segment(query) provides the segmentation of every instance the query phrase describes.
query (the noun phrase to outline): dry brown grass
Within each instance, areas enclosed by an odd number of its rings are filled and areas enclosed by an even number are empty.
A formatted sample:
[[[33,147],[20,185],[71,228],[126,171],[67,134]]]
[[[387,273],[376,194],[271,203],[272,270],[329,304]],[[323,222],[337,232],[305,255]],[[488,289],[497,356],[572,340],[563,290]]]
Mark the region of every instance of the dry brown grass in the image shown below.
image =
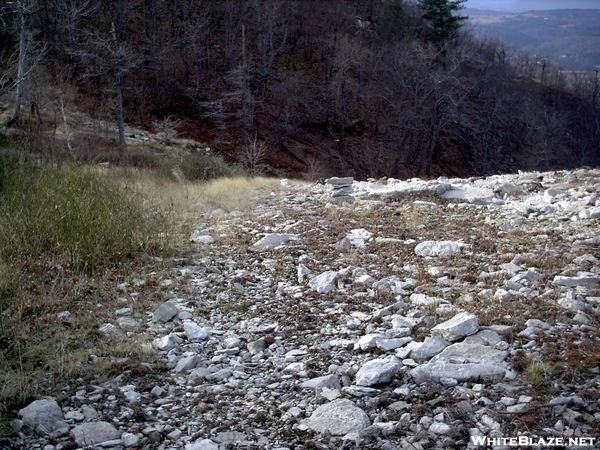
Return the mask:
[[[237,211],[245,213],[249,212],[258,202],[270,196],[272,192],[279,192],[281,188],[280,181],[276,179],[240,177],[232,178],[220,178],[204,182],[189,182],[183,179],[169,179],[151,171],[113,167],[107,170],[114,171],[116,176],[119,181],[142,195],[147,201],[164,211],[168,211],[176,216],[180,220],[193,220],[215,209],[221,209],[227,212]]]

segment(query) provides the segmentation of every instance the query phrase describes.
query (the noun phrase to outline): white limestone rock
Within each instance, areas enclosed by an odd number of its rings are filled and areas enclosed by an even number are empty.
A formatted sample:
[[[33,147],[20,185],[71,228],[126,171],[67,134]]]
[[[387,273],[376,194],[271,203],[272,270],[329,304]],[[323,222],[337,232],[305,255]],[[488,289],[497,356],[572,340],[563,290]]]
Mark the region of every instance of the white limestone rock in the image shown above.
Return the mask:
[[[207,339],[208,335],[207,331],[194,322],[192,321],[186,320],[183,324],[185,332],[187,337],[190,342],[199,342]]]
[[[178,309],[176,305],[171,301],[167,301],[157,308],[153,314],[153,321],[158,322],[165,323],[173,319],[178,313]]]
[[[360,337],[357,343],[357,347],[364,351],[368,351],[377,347],[377,341],[381,339],[385,338],[385,336],[381,334],[377,333],[369,334]]]
[[[407,336],[405,337],[385,339],[376,339],[376,347],[381,350],[385,352],[391,351],[401,347],[412,341],[412,337]]]
[[[335,289],[335,282],[338,275],[338,271],[328,271],[314,277],[309,283],[309,285],[311,288],[319,293],[327,293]]]
[[[194,230],[190,238],[190,241],[194,243],[203,244],[210,244],[214,243],[214,239],[211,235],[202,234],[202,232],[198,230]]]
[[[479,204],[489,204],[496,194],[490,189],[482,187],[477,187],[469,185],[453,185],[452,188],[443,193],[441,197],[445,199],[462,200],[470,203]]]
[[[478,319],[474,314],[467,312],[460,312],[450,319],[437,325],[431,329],[431,334],[452,342],[473,334],[477,332],[479,328]]]
[[[18,414],[24,424],[33,430],[37,430],[40,425],[49,432],[53,431],[58,423],[63,422],[65,419],[61,408],[54,398],[47,398],[34,401],[24,408],[19,411]]]
[[[185,450],[219,450],[219,445],[211,440],[209,439],[200,439],[194,442],[186,444]]]
[[[175,373],[184,373],[189,371],[197,367],[203,360],[197,355],[188,355],[190,356],[185,356],[179,359],[173,371]]]
[[[502,341],[500,335],[496,332],[490,329],[481,329],[476,333],[467,337],[463,341],[463,343],[468,344],[478,344],[491,346],[493,347]]]
[[[583,286],[586,287],[593,287],[597,286],[600,281],[600,276],[596,274],[589,272],[578,272],[577,276],[573,277],[565,276],[555,276],[553,280],[553,284],[562,286],[571,287]]]
[[[357,432],[371,425],[370,419],[364,411],[351,401],[346,399],[337,399],[329,403],[319,406],[304,423],[311,429],[319,433],[323,433],[327,432],[334,436],[342,436],[351,432]]]
[[[430,337],[426,337],[422,345],[418,348],[414,350],[410,353],[410,357],[418,363],[422,363],[430,359],[434,356],[438,354],[446,348],[450,343],[446,340],[436,336],[432,336]]]
[[[327,185],[336,186],[348,186],[353,184],[354,180],[352,177],[332,177],[327,179],[326,178],[325,182]]]
[[[471,363],[459,364],[455,364],[443,361],[443,362],[425,364],[410,370],[409,373],[415,382],[419,384],[430,381],[438,381],[442,378],[451,378],[455,379],[459,382],[473,381],[479,379],[497,381],[503,379],[506,373],[506,368],[497,364],[477,364]]]
[[[257,242],[255,243],[253,247],[260,250],[268,250],[273,249],[282,245],[286,243],[291,240],[298,240],[299,236],[295,234],[283,233],[272,233],[265,236]]]
[[[489,346],[478,344],[467,344],[462,342],[453,344],[447,347],[441,352],[433,357],[430,362],[431,363],[446,361],[458,364],[467,363],[480,363],[503,364],[508,354],[507,351],[495,349]]]
[[[337,376],[332,374],[333,375],[328,375],[314,378],[303,382],[300,385],[301,388],[309,388],[321,390],[324,389],[336,389],[341,390],[341,386]]]
[[[460,243],[451,241],[425,241],[418,244],[415,248],[415,253],[418,256],[450,256],[459,254],[461,251],[461,247]]]
[[[392,356],[387,358],[370,360],[362,366],[356,374],[356,384],[359,386],[371,386],[389,382],[401,368],[401,362],[396,357]]]
[[[312,274],[312,271],[305,265],[301,263],[298,266],[297,271],[297,275],[298,283],[303,283],[305,278],[306,278]]]
[[[505,360],[508,354],[507,350],[499,350],[486,345],[476,344],[455,343],[447,347],[440,353],[432,358],[428,363],[416,367],[409,372],[413,379],[418,383],[429,381],[438,381],[443,378],[453,378],[459,382],[472,381],[480,378],[484,380],[500,380],[504,378],[507,372],[508,366]]]
[[[127,432],[121,435],[121,439],[122,443],[125,448],[136,448],[140,445],[140,440],[139,435]]]
[[[112,441],[119,440],[120,442],[121,434],[112,424],[106,422],[90,422],[81,424],[73,428],[70,433],[76,444],[81,447],[97,445]]]
[[[175,333],[171,333],[161,338],[155,339],[152,343],[154,348],[160,351],[167,351],[177,347],[183,343],[183,339]]]

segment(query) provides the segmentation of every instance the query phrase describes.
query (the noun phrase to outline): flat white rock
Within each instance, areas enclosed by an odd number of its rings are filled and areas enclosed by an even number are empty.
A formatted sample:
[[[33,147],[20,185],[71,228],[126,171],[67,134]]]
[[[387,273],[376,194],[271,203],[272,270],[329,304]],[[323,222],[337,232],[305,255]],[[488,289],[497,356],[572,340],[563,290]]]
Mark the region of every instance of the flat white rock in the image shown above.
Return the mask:
[[[425,257],[428,256],[440,256],[445,257],[461,253],[461,247],[458,242],[450,241],[424,241],[416,246],[414,250],[416,255]]]
[[[298,235],[294,234],[282,233],[272,233],[267,235],[253,245],[256,249],[267,250],[275,248],[280,246],[286,243],[291,240],[297,240],[299,239]]]

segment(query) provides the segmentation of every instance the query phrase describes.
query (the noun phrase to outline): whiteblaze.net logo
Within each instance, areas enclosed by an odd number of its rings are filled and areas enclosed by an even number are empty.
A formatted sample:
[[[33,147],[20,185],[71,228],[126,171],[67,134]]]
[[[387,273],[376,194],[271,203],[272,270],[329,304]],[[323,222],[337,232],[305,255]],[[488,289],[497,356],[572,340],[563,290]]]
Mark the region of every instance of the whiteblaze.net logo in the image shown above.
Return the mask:
[[[589,447],[594,445],[596,438],[590,437],[575,437],[571,438],[559,437],[534,437],[524,436],[512,437],[490,438],[483,436],[471,436],[471,445],[482,447],[505,446],[514,447],[549,447],[556,446]]]

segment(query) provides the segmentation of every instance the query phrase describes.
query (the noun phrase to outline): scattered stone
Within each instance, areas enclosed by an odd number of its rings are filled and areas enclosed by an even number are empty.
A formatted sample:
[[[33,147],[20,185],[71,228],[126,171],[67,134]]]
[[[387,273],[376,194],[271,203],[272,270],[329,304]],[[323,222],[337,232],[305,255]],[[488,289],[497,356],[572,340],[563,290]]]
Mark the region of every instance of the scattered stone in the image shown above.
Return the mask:
[[[114,426],[109,423],[101,421],[102,422],[96,422],[84,423],[73,428],[70,433],[76,444],[81,447],[97,445],[112,441],[120,441],[121,434]]]
[[[198,230],[194,230],[190,238],[190,241],[194,243],[203,244],[210,244],[214,243],[214,239],[213,237],[209,235],[203,234]]]
[[[446,348],[450,343],[444,339],[440,338],[436,336],[432,336],[426,338],[421,346],[410,352],[410,357],[418,363],[422,363],[430,359],[439,353]]]
[[[300,386],[302,388],[311,388],[319,390],[328,389],[341,389],[341,386],[336,375],[327,375],[308,380],[301,383]]]
[[[153,316],[153,320],[156,322],[166,323],[172,319],[177,315],[178,311],[177,306],[172,302],[169,301],[164,303],[154,312]]]
[[[576,277],[560,276],[555,276],[553,280],[553,284],[562,286],[573,287],[581,286],[588,287],[593,287],[597,286],[600,281],[600,276],[593,273],[587,272],[579,272]]]
[[[346,237],[345,237],[340,240],[334,245],[334,249],[338,252],[341,252],[346,251],[350,249],[352,245],[352,243],[350,239]]]
[[[208,338],[208,334],[205,329],[201,327],[194,322],[187,320],[189,321],[184,321],[183,325],[185,330],[186,336],[190,342],[199,342],[204,340]]]
[[[40,425],[49,432],[53,431],[58,423],[63,422],[65,419],[62,410],[54,398],[46,398],[39,400],[35,400],[26,407],[20,410],[18,414],[24,425],[28,427],[32,430],[36,430]]]
[[[449,241],[426,241],[419,244],[415,247],[415,252],[418,256],[429,257],[433,257],[438,256],[447,257],[452,255],[461,253],[461,247],[460,243]]]
[[[161,338],[158,338],[153,341],[152,344],[157,350],[166,351],[170,350],[177,347],[183,343],[183,339],[178,335],[174,333],[170,333],[170,334]]]
[[[445,340],[453,342],[477,332],[479,328],[478,319],[474,314],[466,312],[460,312],[452,318],[435,326],[431,331],[432,335],[438,336]]]
[[[219,445],[209,439],[199,439],[193,443],[189,443],[185,445],[185,450],[219,450]]]
[[[216,442],[222,444],[238,444],[247,442],[247,437],[245,433],[234,431],[228,432],[221,432],[216,435],[212,440]]]
[[[122,443],[125,448],[135,448],[139,447],[140,443],[140,439],[138,435],[131,433],[126,433],[128,432],[121,434],[121,439]]]
[[[335,282],[338,275],[337,271],[327,271],[315,277],[309,282],[309,286],[314,290],[322,294],[327,293],[335,289]]]
[[[305,422],[308,427],[319,433],[329,433],[335,436],[342,436],[348,433],[355,432],[359,432],[363,429],[371,425],[371,421],[365,412],[357,406],[352,401],[345,399],[338,399],[318,407]]]
[[[376,397],[380,395],[382,391],[378,389],[362,386],[356,386],[352,385],[354,386],[349,386],[342,388],[343,392],[356,397]]]
[[[197,355],[192,355],[190,356],[182,357],[177,363],[173,370],[174,373],[184,373],[189,371],[197,367],[203,360]]]
[[[299,236],[295,234],[283,233],[272,233],[265,235],[262,239],[255,243],[253,247],[260,250],[270,250],[276,248],[285,244],[291,240],[298,240]]]
[[[70,311],[64,311],[57,314],[57,318],[58,322],[59,322],[66,325],[70,325],[73,321]]]
[[[107,323],[100,326],[99,331],[104,334],[106,335],[110,335],[115,334],[119,332],[119,328],[113,324],[111,323]]]
[[[267,346],[267,344],[264,338],[260,338],[260,339],[248,343],[247,346],[248,351],[253,355],[259,354],[265,350]]]
[[[389,382],[399,370],[401,366],[401,362],[396,357],[392,356],[387,358],[370,360],[362,366],[356,374],[356,384],[359,386],[370,386]]]

